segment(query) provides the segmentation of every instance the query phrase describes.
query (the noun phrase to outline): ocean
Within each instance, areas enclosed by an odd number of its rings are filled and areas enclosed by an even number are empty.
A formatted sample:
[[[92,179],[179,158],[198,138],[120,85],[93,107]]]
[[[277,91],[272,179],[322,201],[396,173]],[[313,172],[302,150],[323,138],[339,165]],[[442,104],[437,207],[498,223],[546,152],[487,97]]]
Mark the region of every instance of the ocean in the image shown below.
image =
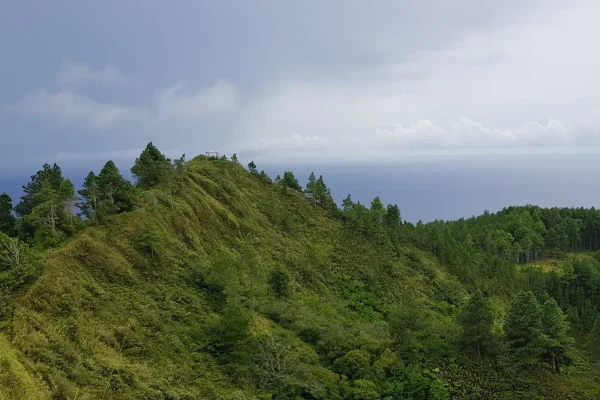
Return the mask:
[[[456,219],[480,214],[487,210],[494,212],[511,205],[534,204],[547,207],[557,206],[566,207],[600,207],[600,180],[596,174],[600,169],[600,156],[591,154],[576,155],[531,155],[446,157],[412,158],[382,163],[371,162],[343,163],[326,162],[326,163],[282,165],[277,164],[257,165],[259,170],[264,169],[272,178],[288,170],[293,171],[301,184],[305,184],[311,171],[323,176],[338,205],[350,193],[354,201],[369,204],[374,197],[379,196],[384,203],[399,204],[403,219],[411,222]],[[21,187],[35,170],[23,174],[0,177],[0,192],[8,192],[16,203],[21,194]],[[64,174],[79,186],[85,175],[71,174],[67,167]]]

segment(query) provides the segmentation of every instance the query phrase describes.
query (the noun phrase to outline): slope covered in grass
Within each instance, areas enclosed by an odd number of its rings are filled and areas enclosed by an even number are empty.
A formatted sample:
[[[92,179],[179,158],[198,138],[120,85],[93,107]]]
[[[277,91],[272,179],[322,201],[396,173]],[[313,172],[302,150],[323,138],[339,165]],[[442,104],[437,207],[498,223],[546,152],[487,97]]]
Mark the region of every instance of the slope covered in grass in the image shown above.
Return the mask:
[[[335,209],[324,209],[305,198],[305,194],[263,181],[233,162],[199,157],[187,163],[176,189],[163,185],[144,191],[135,210],[117,215],[102,225],[87,228],[57,248],[46,251],[42,275],[18,298],[4,338],[0,336],[0,379],[12,385],[2,385],[0,392],[5,398],[102,399],[333,399],[375,399],[522,398],[595,398],[599,387],[585,354],[578,358],[579,365],[558,376],[539,370],[517,376],[495,360],[475,358],[462,352],[457,314],[473,287],[461,281],[430,252],[415,247],[410,240],[368,237],[347,228]],[[495,295],[491,305],[499,316],[505,314],[511,296]],[[503,329],[499,317],[494,328],[498,333]]]

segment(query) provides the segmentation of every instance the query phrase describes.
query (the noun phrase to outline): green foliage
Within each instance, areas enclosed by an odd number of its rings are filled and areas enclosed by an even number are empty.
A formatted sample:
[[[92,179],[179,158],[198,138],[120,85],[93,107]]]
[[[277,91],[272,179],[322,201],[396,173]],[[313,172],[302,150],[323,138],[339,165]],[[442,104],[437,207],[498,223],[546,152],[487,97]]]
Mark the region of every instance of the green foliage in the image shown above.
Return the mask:
[[[35,242],[45,247],[49,247],[57,244],[64,238],[75,233],[77,226],[77,222],[74,215],[76,199],[72,182],[67,179],[63,179],[59,185],[58,189],[54,189],[50,181],[44,180],[35,195],[33,199],[36,205],[25,219],[29,227],[33,229]]]
[[[513,301],[505,321],[504,328],[509,345],[513,364],[519,367],[534,367],[538,365],[540,356],[542,351],[542,314],[538,303],[533,293],[529,292],[520,292]]]
[[[134,165],[131,169],[132,173],[137,180],[137,185],[143,188],[149,188],[157,185],[168,173],[171,166],[170,160],[163,154],[150,142],[142,153],[136,160]]]
[[[352,392],[352,398],[355,400],[376,400],[380,399],[380,395],[377,388],[376,384],[372,381],[363,379],[359,379],[353,383]]]
[[[9,237],[4,234],[0,233],[0,291],[7,293],[12,292],[34,281],[40,273],[40,262],[38,254],[27,245],[17,238]]]
[[[290,189],[302,192],[302,189],[295,176],[292,171],[286,171],[285,173],[284,171],[283,179],[281,179],[281,183],[285,189]]]
[[[31,219],[26,219],[40,203],[45,196],[39,196],[39,193],[44,183],[53,191],[58,191],[64,179],[60,167],[55,163],[52,167],[48,164],[44,164],[42,169],[35,174],[31,176],[31,180],[27,185],[23,186],[24,196],[21,197],[21,201],[15,206],[14,210],[18,216],[25,219],[24,224],[22,228],[21,235],[27,238],[33,238],[36,227],[31,224]]]
[[[596,360],[600,360],[600,318],[597,318],[595,322],[586,344],[586,348],[590,353]]]
[[[451,398],[451,394],[446,383],[438,379],[433,380],[429,389],[428,398],[430,400],[448,400]]]
[[[353,350],[347,353],[342,357],[334,361],[334,365],[335,371],[348,377],[353,380],[367,378],[371,374],[370,367],[371,364],[370,359],[370,355],[367,351],[361,349]]]
[[[572,363],[572,359],[569,353],[569,346],[573,343],[573,339],[567,336],[568,324],[565,316],[555,300],[550,298],[542,305],[542,322],[544,337],[544,346],[543,359],[551,366],[553,373],[560,373],[561,365],[568,365]]]
[[[463,334],[462,338],[464,342],[470,349],[475,351],[478,358],[493,346],[494,337],[492,333],[492,329],[494,322],[494,313],[492,309],[488,298],[484,297],[482,293],[478,289],[471,297],[459,315],[459,322],[463,329]]]
[[[93,171],[90,171],[83,182],[83,188],[77,192],[80,196],[80,201],[77,205],[80,210],[82,215],[94,225],[97,221],[97,212],[99,205],[100,192],[98,182],[98,178]]]
[[[5,400],[16,399],[41,400],[50,399],[50,394],[44,384],[29,372],[19,359],[19,355],[11,346],[4,336],[0,334],[0,399]]]
[[[129,181],[124,179],[113,161],[108,161],[102,169],[97,177],[98,201],[98,207],[97,211],[98,217],[101,220],[107,216],[127,211],[133,210],[133,188]]]
[[[15,232],[15,218],[12,213],[13,206],[11,197],[8,194],[4,193],[0,195],[0,232],[8,235],[13,236]]]
[[[263,183],[268,184],[272,183],[272,181],[270,177],[266,174],[264,170],[261,170],[260,174],[258,174],[259,179],[263,182]]]
[[[256,174],[258,172],[257,169],[256,164],[252,160],[248,165],[248,169],[250,173]]]
[[[290,274],[284,269],[276,269],[270,273],[269,280],[269,284],[273,292],[277,298],[285,298],[289,297],[292,291]]]
[[[47,181],[50,185],[52,189],[57,190],[64,179],[60,167],[55,163],[52,167],[48,164],[44,164],[42,170],[39,170],[36,174],[31,176],[31,181],[25,186],[22,187],[25,194],[21,199],[20,203],[15,206],[15,210],[18,216],[23,217],[31,213],[33,209],[38,203],[34,198],[41,188],[44,181]]]

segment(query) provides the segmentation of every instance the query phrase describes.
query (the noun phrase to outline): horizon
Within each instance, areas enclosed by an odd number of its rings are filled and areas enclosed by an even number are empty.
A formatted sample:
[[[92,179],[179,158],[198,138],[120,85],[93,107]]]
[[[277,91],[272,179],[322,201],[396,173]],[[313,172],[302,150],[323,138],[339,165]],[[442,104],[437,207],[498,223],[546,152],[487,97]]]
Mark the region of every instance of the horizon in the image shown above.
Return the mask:
[[[543,207],[600,207],[600,203],[595,203],[595,199],[600,198],[600,183],[589,182],[587,176],[590,166],[600,167],[600,163],[593,152],[585,154],[519,154],[488,156],[411,158],[394,161],[362,163],[353,161],[326,162],[311,164],[277,163],[257,164],[258,171],[263,169],[272,178],[286,171],[293,171],[303,188],[311,171],[322,176],[327,185],[331,188],[333,197],[338,206],[349,193],[353,199],[367,205],[378,195],[385,204],[398,204],[404,220],[414,223],[419,221],[428,222],[435,220],[455,220],[480,215],[485,211],[497,212],[507,207],[531,204]],[[7,192],[16,204],[22,194],[21,187],[29,181],[29,177],[40,167],[9,179],[0,177],[0,192]],[[71,179],[78,190],[89,169],[82,169],[80,164],[67,163],[66,167],[59,163],[66,178]],[[133,180],[129,169],[133,162],[120,161],[117,165],[126,179]],[[98,161],[93,169],[97,173],[105,162]],[[241,159],[244,168],[247,163]]]

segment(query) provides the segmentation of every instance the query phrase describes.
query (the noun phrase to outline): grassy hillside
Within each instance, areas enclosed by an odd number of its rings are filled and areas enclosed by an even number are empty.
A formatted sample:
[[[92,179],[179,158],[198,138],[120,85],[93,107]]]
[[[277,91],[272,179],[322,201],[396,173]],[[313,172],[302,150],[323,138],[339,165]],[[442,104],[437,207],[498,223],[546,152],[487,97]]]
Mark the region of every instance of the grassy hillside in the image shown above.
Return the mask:
[[[387,238],[366,237],[346,228],[336,211],[315,205],[301,193],[265,182],[233,162],[199,157],[187,163],[177,191],[163,185],[144,191],[135,210],[114,216],[103,225],[89,227],[44,254],[42,275],[11,300],[11,312],[0,336],[0,399],[331,399],[375,399],[520,398],[591,399],[600,397],[600,384],[589,356],[576,345],[575,363],[558,376],[542,369],[515,375],[498,360],[478,358],[462,351],[457,316],[467,297],[478,286],[456,276],[456,268],[440,263],[439,257],[408,240],[393,243]],[[493,327],[500,336],[503,317],[512,298],[511,292],[492,295],[492,307],[499,317]],[[562,264],[537,262],[542,270],[560,269]]]

